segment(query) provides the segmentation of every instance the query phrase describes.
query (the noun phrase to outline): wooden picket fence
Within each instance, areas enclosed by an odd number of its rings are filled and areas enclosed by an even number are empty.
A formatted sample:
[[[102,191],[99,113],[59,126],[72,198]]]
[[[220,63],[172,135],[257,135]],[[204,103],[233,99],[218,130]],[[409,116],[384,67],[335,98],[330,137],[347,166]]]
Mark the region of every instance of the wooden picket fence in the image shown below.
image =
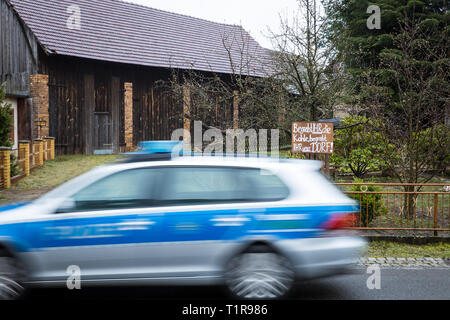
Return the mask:
[[[18,149],[14,149],[7,147],[0,147],[0,188],[6,189],[10,188],[13,181],[16,181],[22,177],[29,176],[31,171],[36,168],[43,166],[46,161],[55,159],[55,138],[51,137],[46,137],[42,139],[36,139],[32,141],[23,140],[19,141]],[[11,152],[16,156],[16,161],[20,169],[20,173],[18,176],[12,177],[10,168],[11,164]]]

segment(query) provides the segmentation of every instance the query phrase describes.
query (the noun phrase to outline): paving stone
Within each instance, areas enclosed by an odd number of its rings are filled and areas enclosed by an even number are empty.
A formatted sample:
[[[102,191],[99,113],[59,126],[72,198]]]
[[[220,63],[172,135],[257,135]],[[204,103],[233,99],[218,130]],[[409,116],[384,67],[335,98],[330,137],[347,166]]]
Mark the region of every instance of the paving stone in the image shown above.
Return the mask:
[[[387,257],[386,260],[389,261],[395,261],[395,258],[391,257]]]
[[[377,264],[381,267],[385,268],[389,267],[402,268],[434,268],[436,267],[443,268],[441,267],[450,268],[450,259],[434,258],[405,258],[383,257],[374,258],[372,257],[358,258],[358,264],[367,267],[371,265]]]

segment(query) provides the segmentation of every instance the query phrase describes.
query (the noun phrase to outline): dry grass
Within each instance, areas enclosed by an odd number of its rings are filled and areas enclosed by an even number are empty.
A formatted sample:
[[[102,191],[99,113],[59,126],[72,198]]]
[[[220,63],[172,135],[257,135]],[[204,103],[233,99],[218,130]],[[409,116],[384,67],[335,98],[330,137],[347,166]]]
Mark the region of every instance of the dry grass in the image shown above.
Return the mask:
[[[0,205],[18,202],[33,200],[46,192],[71,179],[99,165],[112,162],[120,156],[114,155],[68,155],[66,156],[59,156],[52,160],[46,162],[42,168],[38,168],[32,171],[29,177],[24,178],[12,185],[11,189],[3,190],[0,191]]]
[[[407,257],[416,258],[423,257],[446,258],[450,258],[450,243],[438,243],[418,245],[409,244],[385,241],[372,241],[369,245],[369,249],[367,255],[369,257]]]
[[[50,188],[55,187],[89,170],[99,165],[111,162],[117,159],[117,155],[68,155],[66,156],[59,156],[52,160],[46,162],[43,167],[33,170],[29,177],[24,178],[12,186],[12,190],[34,190],[44,188]]]

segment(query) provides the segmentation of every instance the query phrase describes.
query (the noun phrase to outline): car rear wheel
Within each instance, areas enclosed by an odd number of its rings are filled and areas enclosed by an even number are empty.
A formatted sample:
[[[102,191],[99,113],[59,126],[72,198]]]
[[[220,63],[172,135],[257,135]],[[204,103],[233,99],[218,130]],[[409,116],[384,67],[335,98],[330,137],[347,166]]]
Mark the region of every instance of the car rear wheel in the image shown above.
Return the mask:
[[[0,300],[13,300],[21,298],[25,292],[25,288],[21,285],[21,281],[23,278],[23,273],[19,263],[16,259],[8,256],[0,256]]]
[[[262,251],[259,247],[257,250],[252,250],[242,253],[231,259],[229,263],[225,277],[227,287],[233,296],[242,299],[275,299],[285,297],[291,291],[294,281],[294,273],[288,260],[279,254],[266,249]]]

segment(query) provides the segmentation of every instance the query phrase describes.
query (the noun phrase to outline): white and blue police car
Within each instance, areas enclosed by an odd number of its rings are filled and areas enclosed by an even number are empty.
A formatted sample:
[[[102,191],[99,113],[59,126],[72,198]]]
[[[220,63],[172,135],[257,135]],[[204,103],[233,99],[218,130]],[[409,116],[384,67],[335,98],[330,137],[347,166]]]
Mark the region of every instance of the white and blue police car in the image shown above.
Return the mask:
[[[356,261],[365,250],[366,241],[359,237],[339,233],[359,207],[320,174],[320,161],[284,160],[267,158],[203,156],[174,156],[163,149],[171,144],[161,143],[150,143],[144,151],[120,162],[99,167],[68,182],[30,203],[11,205],[0,208],[0,298],[19,298],[26,288],[33,286],[66,286],[69,268],[74,266],[78,268],[82,285],[154,284],[199,285],[223,285],[237,298],[279,298],[287,295],[298,279],[307,279],[340,273]]]

